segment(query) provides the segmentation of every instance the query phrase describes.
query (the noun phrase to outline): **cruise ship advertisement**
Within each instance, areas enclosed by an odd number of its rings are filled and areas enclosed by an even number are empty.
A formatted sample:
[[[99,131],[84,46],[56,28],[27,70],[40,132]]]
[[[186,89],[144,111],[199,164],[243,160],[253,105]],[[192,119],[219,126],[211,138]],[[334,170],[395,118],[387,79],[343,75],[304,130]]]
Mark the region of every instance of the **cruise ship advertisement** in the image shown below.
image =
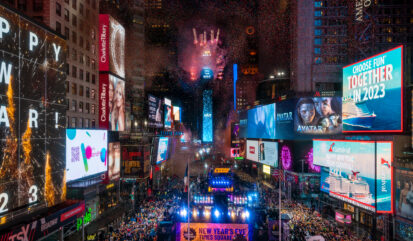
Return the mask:
[[[402,89],[403,81],[403,63],[402,59],[403,53],[403,45],[392,49],[356,63],[350,65],[343,68],[343,95],[342,108],[343,132],[403,132],[403,107],[402,103],[403,97]]]
[[[392,212],[391,204],[392,192],[392,177],[391,172],[392,142],[377,143],[378,148],[376,161],[375,159],[376,143],[365,141],[341,141],[337,140],[329,141],[315,140],[313,143],[313,164],[322,166],[320,187],[321,191],[327,192],[331,196],[359,207],[372,211],[376,211],[376,195],[375,188],[377,183],[377,212]],[[377,180],[375,177],[375,170],[376,162],[378,167]]]

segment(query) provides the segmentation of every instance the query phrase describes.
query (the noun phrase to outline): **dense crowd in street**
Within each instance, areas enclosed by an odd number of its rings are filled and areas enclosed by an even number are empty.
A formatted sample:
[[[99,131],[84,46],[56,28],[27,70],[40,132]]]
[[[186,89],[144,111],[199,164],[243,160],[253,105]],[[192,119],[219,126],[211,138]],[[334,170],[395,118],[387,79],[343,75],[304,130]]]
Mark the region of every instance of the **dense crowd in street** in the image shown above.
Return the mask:
[[[136,212],[125,221],[123,221],[118,229],[109,234],[108,238],[105,240],[112,241],[154,241],[158,240],[157,231],[159,223],[162,221],[171,219],[173,214],[179,205],[179,200],[183,190],[183,181],[175,177],[166,181],[167,185],[163,187],[151,197],[137,204]]]

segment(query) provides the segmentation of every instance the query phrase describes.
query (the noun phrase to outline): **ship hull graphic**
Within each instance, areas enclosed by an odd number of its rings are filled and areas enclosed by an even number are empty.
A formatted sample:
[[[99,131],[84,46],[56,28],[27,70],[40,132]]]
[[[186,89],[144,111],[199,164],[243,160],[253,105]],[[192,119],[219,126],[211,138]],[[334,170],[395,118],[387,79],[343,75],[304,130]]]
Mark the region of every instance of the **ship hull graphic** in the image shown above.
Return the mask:
[[[362,102],[356,103],[350,98],[343,100],[343,107],[342,112],[343,124],[345,125],[363,128],[366,129],[371,129],[376,118],[376,116],[374,112],[370,112],[365,102]]]
[[[348,178],[344,178],[341,174],[341,172],[336,172],[330,171],[329,175],[330,176],[326,178],[325,182],[329,184],[329,191],[345,196],[363,203],[370,204],[374,203],[374,200],[371,192],[370,192],[368,183],[364,180],[355,174],[351,175],[350,174]]]

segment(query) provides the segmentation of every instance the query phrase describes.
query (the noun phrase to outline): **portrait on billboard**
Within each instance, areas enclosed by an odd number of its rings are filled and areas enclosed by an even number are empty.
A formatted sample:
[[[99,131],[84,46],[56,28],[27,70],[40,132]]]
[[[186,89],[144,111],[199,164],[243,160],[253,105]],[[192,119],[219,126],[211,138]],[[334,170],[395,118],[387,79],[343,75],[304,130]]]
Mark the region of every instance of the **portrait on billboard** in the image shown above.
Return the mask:
[[[162,162],[167,160],[168,154],[168,145],[169,139],[166,137],[161,137],[162,138],[159,138],[157,154],[156,163],[157,164],[163,163]]]
[[[108,100],[109,114],[110,130],[115,131],[125,131],[125,82],[122,80],[112,75],[109,75]]]
[[[161,99],[149,94],[148,97],[148,126],[150,127],[154,127],[159,128],[163,127],[163,107]]]
[[[278,167],[278,143],[276,142],[260,141],[259,144],[259,157],[258,155],[259,162],[273,167]]]
[[[276,129],[275,122],[275,104],[270,104],[262,106],[252,109],[248,110],[248,120],[247,137],[249,138],[276,139],[275,127]]]
[[[303,98],[299,99],[296,105],[295,111],[294,122],[294,129],[296,133],[305,134],[312,134],[316,135],[329,134],[336,134],[340,133],[342,129],[341,110],[341,97],[320,97],[318,98]]]
[[[413,220],[413,171],[407,170],[396,169],[396,211],[397,215],[408,219]]]
[[[115,142],[113,143],[109,143],[108,148],[108,157],[109,163],[108,172],[109,180],[114,180],[119,178],[120,176],[120,165],[121,163],[120,144],[119,142]]]
[[[395,48],[350,65],[343,68],[343,101],[342,105],[343,113],[343,132],[399,132],[403,131],[403,112],[402,108],[403,90],[403,45]]]

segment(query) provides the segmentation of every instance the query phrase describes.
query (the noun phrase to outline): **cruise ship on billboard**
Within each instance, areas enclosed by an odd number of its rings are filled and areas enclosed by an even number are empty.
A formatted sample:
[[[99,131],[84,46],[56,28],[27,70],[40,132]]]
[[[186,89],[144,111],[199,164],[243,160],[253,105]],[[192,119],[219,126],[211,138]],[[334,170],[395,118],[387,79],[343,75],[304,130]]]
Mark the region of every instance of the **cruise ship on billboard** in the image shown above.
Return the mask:
[[[341,174],[341,171],[337,171],[335,172],[330,170],[329,177],[326,178],[325,182],[329,184],[329,191],[340,194],[364,203],[370,204],[375,203],[370,192],[368,183],[360,177],[356,177],[359,172],[352,171],[352,174],[348,178],[344,178]]]
[[[352,98],[348,98],[343,100],[343,107],[342,112],[343,124],[346,125],[364,128],[369,129],[371,128],[376,117],[376,116],[374,112],[370,112],[365,102],[363,102],[355,103]]]

